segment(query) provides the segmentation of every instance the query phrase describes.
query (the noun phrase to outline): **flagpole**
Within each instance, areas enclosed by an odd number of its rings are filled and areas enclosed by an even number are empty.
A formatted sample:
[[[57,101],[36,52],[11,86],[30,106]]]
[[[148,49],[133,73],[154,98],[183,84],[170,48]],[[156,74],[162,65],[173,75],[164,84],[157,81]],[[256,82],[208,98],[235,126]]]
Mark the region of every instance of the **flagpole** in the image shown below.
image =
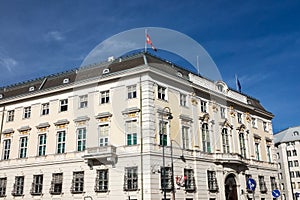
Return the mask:
[[[200,76],[199,63],[199,56],[197,56],[197,65],[196,63],[197,67],[197,71],[199,76]]]
[[[146,39],[147,35],[147,29],[145,29],[145,48],[144,46],[145,50],[145,54],[147,51],[147,43]]]

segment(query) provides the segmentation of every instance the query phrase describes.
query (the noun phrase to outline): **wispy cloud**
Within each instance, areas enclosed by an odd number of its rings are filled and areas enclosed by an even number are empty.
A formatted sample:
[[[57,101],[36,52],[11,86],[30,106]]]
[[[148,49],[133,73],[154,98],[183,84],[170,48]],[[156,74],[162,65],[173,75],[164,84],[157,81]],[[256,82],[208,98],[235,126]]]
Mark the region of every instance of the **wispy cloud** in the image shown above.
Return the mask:
[[[65,37],[62,32],[56,31],[51,31],[47,33],[46,32],[45,39],[48,41],[61,41],[65,40]]]
[[[0,65],[2,69],[3,67],[7,69],[10,72],[12,72],[14,67],[19,63],[14,59],[10,57],[4,55],[0,53]]]

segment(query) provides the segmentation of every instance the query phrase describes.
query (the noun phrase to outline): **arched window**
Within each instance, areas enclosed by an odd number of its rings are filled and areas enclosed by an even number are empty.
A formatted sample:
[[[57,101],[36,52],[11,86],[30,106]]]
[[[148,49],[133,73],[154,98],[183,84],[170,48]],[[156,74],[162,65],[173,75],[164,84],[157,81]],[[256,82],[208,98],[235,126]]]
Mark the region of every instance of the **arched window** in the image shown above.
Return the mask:
[[[203,151],[205,152],[209,152],[210,154],[211,150],[210,137],[209,135],[208,124],[206,123],[205,122],[202,126],[202,143]]]
[[[240,149],[240,153],[243,158],[246,158],[246,151],[245,138],[244,133],[239,133],[239,137]]]
[[[223,128],[222,131],[222,137],[223,149],[223,153],[230,153],[229,142],[228,132],[226,128]]]

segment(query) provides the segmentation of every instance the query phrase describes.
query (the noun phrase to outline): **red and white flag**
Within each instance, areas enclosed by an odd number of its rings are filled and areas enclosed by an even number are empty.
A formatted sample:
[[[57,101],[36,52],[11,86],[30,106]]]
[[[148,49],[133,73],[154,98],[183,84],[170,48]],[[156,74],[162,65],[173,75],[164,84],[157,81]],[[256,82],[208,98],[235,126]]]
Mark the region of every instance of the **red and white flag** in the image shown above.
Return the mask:
[[[156,47],[154,46],[149,35],[147,33],[146,36],[146,43],[149,44],[154,51],[157,51]]]

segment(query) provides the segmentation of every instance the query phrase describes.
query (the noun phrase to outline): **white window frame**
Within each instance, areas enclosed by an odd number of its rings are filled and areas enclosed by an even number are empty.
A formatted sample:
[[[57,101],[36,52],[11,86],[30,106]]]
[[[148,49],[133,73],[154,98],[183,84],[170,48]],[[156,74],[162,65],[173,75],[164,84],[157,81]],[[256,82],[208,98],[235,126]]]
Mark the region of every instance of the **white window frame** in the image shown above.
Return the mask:
[[[138,123],[137,119],[131,119],[133,120],[129,120],[125,122],[125,126],[126,140],[126,145],[128,146],[137,145],[138,143]],[[131,144],[128,143],[129,139],[128,138],[129,134],[131,138]],[[135,137],[135,142],[134,140]]]
[[[237,119],[239,124],[243,124],[243,114],[239,112],[237,112]]]
[[[68,111],[68,99],[64,99],[60,100],[60,112],[64,112]]]
[[[77,149],[75,150],[80,151],[84,151],[86,147],[86,139],[87,131],[86,127],[79,127],[79,129],[78,127],[76,131],[77,139],[77,147],[76,145]]]
[[[184,107],[187,107],[187,95],[182,93],[180,93],[180,105]]]
[[[61,154],[66,153],[66,130],[59,130],[58,132],[57,130],[56,141],[57,143],[56,148],[56,152],[57,154]],[[63,134],[64,138],[63,136],[63,140],[59,140],[60,138],[60,134]],[[60,149],[59,146],[59,145],[61,145]]]
[[[110,124],[108,123],[103,123],[98,125],[98,130],[99,140],[98,142],[99,146],[108,146],[110,141],[109,142],[110,128]],[[100,127],[105,127],[105,130],[101,130],[103,129]],[[107,134],[102,134],[105,133],[106,133],[107,131]]]
[[[157,87],[157,98],[161,100],[167,101],[167,88],[163,86],[159,85]]]
[[[11,143],[11,139],[4,139],[3,142],[3,160],[8,160],[10,156]]]
[[[11,122],[14,121],[14,116],[15,110],[9,110],[7,114],[7,122]]]
[[[22,137],[20,137],[19,152],[19,158],[26,158],[27,156],[27,151],[28,141],[28,137],[26,136]]]
[[[127,86],[127,97],[128,99],[132,99],[137,98],[137,89],[136,85],[129,85],[131,86]]]
[[[182,144],[182,148],[185,149],[189,149],[191,148],[190,145],[191,140],[190,135],[190,127],[186,126],[182,126],[181,129]]]
[[[230,153],[230,134],[228,129],[226,128],[222,128],[222,145],[223,153]]]
[[[226,108],[222,106],[220,106],[220,115],[221,119],[225,119],[226,117]]]
[[[24,107],[23,119],[29,119],[31,116],[31,106],[27,106],[29,107]]]
[[[207,108],[207,106],[208,102],[203,100],[200,100],[200,111],[203,113],[207,113],[208,106]]]
[[[88,106],[88,95],[83,95],[79,96],[79,108],[87,108]]]
[[[100,94],[100,104],[106,104],[110,102],[110,91],[108,90],[104,91],[101,91]]]
[[[42,133],[38,135],[38,156],[45,156],[46,154],[47,137],[47,134],[46,133]],[[40,152],[40,148],[42,152],[41,154]],[[42,138],[42,142],[41,140]]]
[[[48,115],[50,110],[49,109],[50,106],[49,103],[43,103],[41,106],[41,115],[44,115],[42,116],[47,115]]]

